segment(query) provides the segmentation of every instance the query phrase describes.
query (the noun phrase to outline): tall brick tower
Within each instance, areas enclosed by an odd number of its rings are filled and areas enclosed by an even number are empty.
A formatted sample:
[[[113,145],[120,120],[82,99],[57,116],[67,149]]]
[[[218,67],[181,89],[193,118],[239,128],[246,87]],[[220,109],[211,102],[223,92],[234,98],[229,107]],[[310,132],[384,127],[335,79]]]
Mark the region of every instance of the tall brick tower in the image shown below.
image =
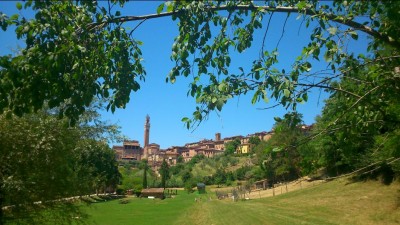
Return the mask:
[[[144,154],[143,158],[147,159],[148,155],[149,136],[150,130],[150,118],[148,114],[146,117],[144,128]]]

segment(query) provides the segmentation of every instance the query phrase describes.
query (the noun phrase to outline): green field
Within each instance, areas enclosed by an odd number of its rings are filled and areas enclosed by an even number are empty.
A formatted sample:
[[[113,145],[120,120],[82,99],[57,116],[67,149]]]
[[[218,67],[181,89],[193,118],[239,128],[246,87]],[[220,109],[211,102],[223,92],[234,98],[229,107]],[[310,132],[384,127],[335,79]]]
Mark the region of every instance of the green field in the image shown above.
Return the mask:
[[[118,225],[131,224],[202,224],[206,225],[215,224],[225,224],[229,225],[240,224],[364,224],[400,224],[400,186],[399,182],[386,186],[376,181],[360,182],[350,182],[346,180],[340,180],[321,184],[316,186],[273,197],[234,202],[230,200],[217,200],[213,194],[203,195],[201,201],[195,202],[195,198],[201,196],[195,193],[187,194],[181,191],[176,197],[163,200],[129,198],[129,203],[120,205],[119,200],[115,200],[83,207],[90,216],[86,221],[90,224]]]

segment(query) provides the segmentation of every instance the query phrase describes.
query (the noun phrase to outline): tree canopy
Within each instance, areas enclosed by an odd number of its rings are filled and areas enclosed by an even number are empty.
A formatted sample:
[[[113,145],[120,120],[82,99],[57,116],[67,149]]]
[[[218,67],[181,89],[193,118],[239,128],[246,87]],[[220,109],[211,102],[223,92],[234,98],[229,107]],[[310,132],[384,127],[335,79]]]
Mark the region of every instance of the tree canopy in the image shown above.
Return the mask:
[[[186,117],[182,120],[190,127],[206,118],[210,111],[220,110],[227,101],[235,96],[251,93],[253,97],[252,102],[274,99],[281,105],[295,111],[297,104],[308,101],[308,93],[311,88],[320,88],[353,94],[352,97],[361,98],[345,88],[333,85],[334,81],[350,75],[350,71],[356,66],[350,63],[356,61],[359,66],[371,65],[384,60],[398,65],[398,53],[400,46],[398,13],[400,6],[398,1],[350,1],[339,0],[328,2],[312,0],[294,1],[176,1],[163,3],[156,9],[157,13],[146,15],[123,15],[112,6],[124,6],[125,0],[110,0],[106,5],[96,1],[75,1],[71,2],[37,1],[30,0],[23,3],[17,3],[17,9],[22,10],[28,8],[35,12],[35,18],[24,18],[18,14],[10,15],[0,14],[0,25],[4,31],[11,26],[16,26],[17,37],[25,40],[26,45],[17,56],[6,55],[0,57],[0,111],[8,109],[18,115],[38,110],[46,103],[51,107],[60,107],[59,116],[66,116],[74,122],[83,113],[94,97],[108,98],[107,109],[124,108],[128,101],[130,93],[140,88],[138,81],[145,78],[146,73],[142,62],[141,41],[135,39],[135,29],[129,31],[123,25],[129,22],[146,20],[167,17],[177,21],[179,33],[172,47],[171,58],[175,65],[167,76],[167,81],[174,83],[178,76],[193,77],[188,94],[196,98],[199,105],[191,118]],[[271,19],[276,13],[284,13],[288,17],[292,14],[297,14],[302,26],[308,27],[312,30],[309,40],[292,64],[289,71],[279,67],[279,43],[269,48],[263,48],[269,44],[266,40]],[[264,37],[259,55],[254,56],[252,69],[247,71],[239,65],[231,65],[231,53],[235,52],[242,53],[254,43],[254,31],[265,29]],[[347,44],[350,39],[357,40],[360,32],[369,35],[369,42],[366,55],[355,55],[347,49]],[[328,66],[325,71],[311,72],[314,62],[324,59]],[[394,74],[394,70],[382,67],[379,72]],[[386,47],[387,54],[383,55],[378,52],[382,47]],[[282,28],[282,37],[285,33],[286,19]],[[234,74],[233,68],[241,72]]]
[[[162,162],[162,163],[160,167],[159,171],[161,178],[161,186],[162,188],[166,188],[166,183],[170,176],[169,171],[169,166],[166,160],[164,159]]]
[[[40,111],[35,114],[27,114],[21,117],[13,116],[7,119],[5,115],[0,115],[0,175],[0,224],[13,220],[19,224],[42,224],[41,215],[44,208],[55,210],[52,216],[44,219],[56,219],[58,224],[69,223],[79,212],[79,206],[73,204],[64,198],[73,197],[102,192],[115,189],[120,179],[114,153],[105,142],[90,137],[95,132],[88,133],[88,127],[79,126],[69,127],[66,120],[60,120],[48,112]]]

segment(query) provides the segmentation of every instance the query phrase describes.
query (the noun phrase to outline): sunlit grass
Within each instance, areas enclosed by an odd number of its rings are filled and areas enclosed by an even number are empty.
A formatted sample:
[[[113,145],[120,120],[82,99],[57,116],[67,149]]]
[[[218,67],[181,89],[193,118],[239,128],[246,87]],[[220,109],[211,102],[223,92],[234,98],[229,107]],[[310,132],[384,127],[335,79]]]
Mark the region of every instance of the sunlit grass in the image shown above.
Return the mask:
[[[386,186],[376,181],[360,182],[353,183],[346,180],[339,180],[326,183],[281,195],[273,197],[234,202],[230,199],[222,200],[217,200],[212,192],[207,195],[200,195],[196,193],[188,194],[182,191],[174,198],[162,200],[152,199],[129,198],[130,202],[126,204],[120,204],[118,200],[94,204],[84,209],[89,215],[89,224],[169,224],[197,224],[201,225],[220,224],[232,225],[237,224],[400,224],[399,194],[400,184],[396,183]],[[201,201],[194,201],[201,196]]]

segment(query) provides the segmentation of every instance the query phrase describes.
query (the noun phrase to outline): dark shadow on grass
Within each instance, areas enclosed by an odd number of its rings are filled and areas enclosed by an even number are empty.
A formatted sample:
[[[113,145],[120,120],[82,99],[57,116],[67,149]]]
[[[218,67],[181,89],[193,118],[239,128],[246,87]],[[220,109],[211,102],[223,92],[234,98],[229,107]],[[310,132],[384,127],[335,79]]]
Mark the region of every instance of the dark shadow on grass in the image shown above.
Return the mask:
[[[37,225],[56,224],[64,225],[65,224],[87,224],[86,220],[89,216],[81,210],[79,205],[74,201],[65,202],[61,201],[59,202],[55,202],[40,204],[34,204],[19,206],[12,207],[5,210],[4,218],[5,224]]]
[[[369,180],[380,181],[381,181],[382,184],[386,185],[390,185],[395,179],[395,173],[390,165],[389,165],[385,163],[381,163],[375,166],[377,167],[370,169],[370,171],[369,171],[358,174],[350,178],[352,182],[365,182]]]

